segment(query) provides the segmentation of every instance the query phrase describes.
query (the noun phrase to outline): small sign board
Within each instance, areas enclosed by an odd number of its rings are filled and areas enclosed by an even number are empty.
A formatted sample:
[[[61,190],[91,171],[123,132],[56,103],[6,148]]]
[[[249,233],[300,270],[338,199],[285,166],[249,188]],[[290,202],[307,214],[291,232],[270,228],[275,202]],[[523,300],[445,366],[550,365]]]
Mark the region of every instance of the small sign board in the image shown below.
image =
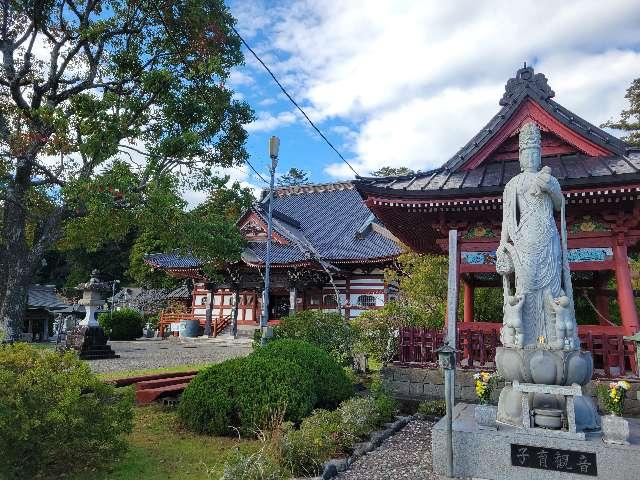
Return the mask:
[[[511,444],[511,465],[517,467],[523,467],[554,471],[558,471],[590,476],[597,476],[597,471],[596,454],[591,452],[584,452],[556,449],[545,447],[531,446],[515,444]]]

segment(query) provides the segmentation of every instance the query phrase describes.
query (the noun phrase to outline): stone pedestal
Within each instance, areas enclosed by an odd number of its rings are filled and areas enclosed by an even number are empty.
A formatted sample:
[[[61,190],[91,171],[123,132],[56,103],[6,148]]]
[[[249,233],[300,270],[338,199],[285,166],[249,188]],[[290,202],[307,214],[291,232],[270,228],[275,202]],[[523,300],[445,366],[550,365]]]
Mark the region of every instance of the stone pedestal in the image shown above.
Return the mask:
[[[525,429],[538,427],[553,428],[556,423],[564,426],[563,431],[575,434],[581,432],[596,431],[600,429],[600,424],[596,406],[590,397],[582,395],[581,387],[588,384],[593,374],[593,360],[590,352],[547,348],[541,346],[524,348],[497,347],[496,362],[498,372],[510,385],[505,386],[500,394],[497,419],[500,423]],[[520,388],[519,384],[526,385]]]
[[[640,469],[640,422],[628,418],[630,428],[629,445],[606,445],[599,433],[587,433],[584,440],[560,436],[561,430],[535,431],[499,424],[497,430],[480,429],[474,418],[475,405],[461,403],[456,405],[453,414],[454,476],[459,477],[492,480],[567,480],[585,478],[628,480],[637,480]],[[442,475],[446,473],[445,422],[442,418],[432,430],[433,472]]]
[[[103,329],[99,326],[92,326],[80,325],[67,333],[66,344],[68,348],[72,348],[79,352],[79,357],[86,360],[116,358],[120,358],[111,348],[107,343],[107,338],[104,333]]]

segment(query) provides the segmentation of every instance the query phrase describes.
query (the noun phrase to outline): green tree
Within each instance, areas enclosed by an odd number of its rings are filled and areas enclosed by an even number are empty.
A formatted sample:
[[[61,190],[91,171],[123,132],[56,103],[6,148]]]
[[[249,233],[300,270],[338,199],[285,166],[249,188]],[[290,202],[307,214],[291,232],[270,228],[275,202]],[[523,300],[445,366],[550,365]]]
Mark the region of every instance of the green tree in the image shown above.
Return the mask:
[[[179,215],[170,222],[179,228],[167,227],[164,222],[160,225],[153,225],[142,229],[131,249],[128,275],[139,285],[168,288],[176,285],[177,281],[163,271],[155,270],[144,262],[144,258],[148,253],[177,251],[190,254],[207,262],[204,269],[211,277],[216,277],[217,269],[225,262],[239,260],[240,249],[244,242],[236,227],[237,220],[250,206],[254,199],[251,189],[241,186],[237,181],[228,186],[229,177],[213,180],[205,201],[189,212],[180,211]],[[137,225],[145,225],[141,221]]]
[[[385,278],[388,283],[398,285],[399,295],[395,301],[405,312],[406,320],[410,324],[440,328],[444,325],[444,321],[446,310],[448,284],[447,280],[448,272],[448,259],[445,255],[422,254],[407,252],[399,256],[397,262],[397,268],[389,269],[385,272]]]
[[[610,128],[624,131],[629,133],[622,139],[634,146],[640,147],[640,78],[634,80],[627,90],[625,97],[629,103],[629,108],[622,111],[620,117],[617,121],[610,120],[601,125],[604,128]]]
[[[120,238],[130,231],[128,223],[151,197],[160,204],[169,184],[204,188],[209,184],[216,168],[240,165],[246,158],[244,124],[251,122],[253,114],[247,104],[233,99],[233,92],[224,86],[231,68],[243,62],[239,39],[231,31],[234,20],[221,0],[105,0],[4,0],[0,5],[0,51],[3,67],[0,71],[0,197],[2,204],[2,233],[0,237],[0,327],[12,338],[21,330],[27,288],[45,253],[64,235],[79,244],[77,225],[95,228],[107,241]],[[83,221],[88,218],[109,220],[104,224]],[[169,223],[162,216],[149,221]]]
[[[280,177],[277,182],[278,186],[283,187],[287,187],[299,185],[308,184],[309,182],[309,175],[306,171],[293,167],[288,170],[288,172]]]
[[[371,173],[372,176],[377,177],[397,176],[410,175],[415,173],[413,170],[406,167],[393,167],[385,166]]]

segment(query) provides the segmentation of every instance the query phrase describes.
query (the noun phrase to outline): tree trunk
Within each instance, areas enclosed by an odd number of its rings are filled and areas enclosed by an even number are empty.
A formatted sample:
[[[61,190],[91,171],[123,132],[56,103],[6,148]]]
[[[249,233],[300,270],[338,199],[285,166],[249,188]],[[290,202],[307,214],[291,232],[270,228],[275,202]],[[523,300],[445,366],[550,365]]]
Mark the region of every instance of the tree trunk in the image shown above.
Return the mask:
[[[3,288],[2,303],[0,303],[0,327],[4,341],[18,340],[22,331],[24,314],[27,304],[28,288],[31,282],[32,273],[24,242],[14,241],[22,236],[17,230],[25,228],[15,224],[8,228],[5,224],[5,250],[3,254],[4,279],[2,287]],[[7,238],[6,233],[8,229],[16,231],[18,235]]]
[[[16,175],[13,182],[8,185],[4,205],[2,232],[2,262],[3,274],[1,286],[2,292],[0,299],[0,341],[6,341],[17,340],[22,332],[24,315],[27,302],[28,287],[31,281],[32,273],[29,251],[26,240],[27,212],[26,199],[31,177],[31,163],[25,158],[16,161]]]

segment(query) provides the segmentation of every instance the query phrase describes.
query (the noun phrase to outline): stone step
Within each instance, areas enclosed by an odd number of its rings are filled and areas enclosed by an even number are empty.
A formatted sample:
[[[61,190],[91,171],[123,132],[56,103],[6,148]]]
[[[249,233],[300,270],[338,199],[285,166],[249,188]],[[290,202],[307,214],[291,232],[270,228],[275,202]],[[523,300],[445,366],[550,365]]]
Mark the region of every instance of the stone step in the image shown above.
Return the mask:
[[[188,375],[186,376],[177,376],[166,378],[157,379],[142,381],[136,383],[136,391],[141,390],[150,389],[186,383],[189,383],[196,375]]]
[[[139,405],[147,405],[159,398],[170,395],[176,395],[182,393],[189,383],[183,383],[155,388],[145,389],[136,391],[136,403]]]
[[[80,358],[84,360],[89,360],[110,359],[119,358],[121,357],[114,352],[106,353],[108,352],[102,352],[100,353],[86,353],[80,354]]]
[[[159,379],[173,378],[178,377],[194,376],[199,372],[196,370],[190,370],[192,371],[179,372],[163,373],[148,375],[128,377],[114,380],[108,382],[120,387],[147,381]]]

